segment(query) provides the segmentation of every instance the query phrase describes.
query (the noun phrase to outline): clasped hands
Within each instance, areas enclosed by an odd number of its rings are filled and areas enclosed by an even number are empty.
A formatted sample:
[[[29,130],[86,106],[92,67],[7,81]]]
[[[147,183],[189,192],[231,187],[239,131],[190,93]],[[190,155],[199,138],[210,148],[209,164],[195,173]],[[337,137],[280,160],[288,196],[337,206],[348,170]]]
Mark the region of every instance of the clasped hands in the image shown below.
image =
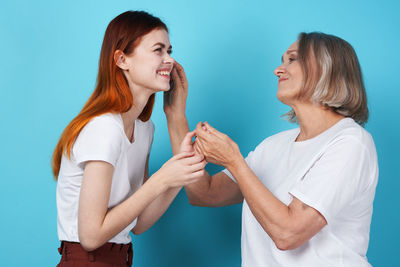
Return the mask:
[[[199,122],[196,127],[194,131],[188,133],[181,147],[181,151],[192,152],[204,158],[208,162],[222,166],[228,168],[234,164],[236,159],[241,156],[239,148],[237,144],[228,136],[220,132],[214,128],[206,122],[205,123]],[[191,143],[191,139],[196,136],[194,143]]]

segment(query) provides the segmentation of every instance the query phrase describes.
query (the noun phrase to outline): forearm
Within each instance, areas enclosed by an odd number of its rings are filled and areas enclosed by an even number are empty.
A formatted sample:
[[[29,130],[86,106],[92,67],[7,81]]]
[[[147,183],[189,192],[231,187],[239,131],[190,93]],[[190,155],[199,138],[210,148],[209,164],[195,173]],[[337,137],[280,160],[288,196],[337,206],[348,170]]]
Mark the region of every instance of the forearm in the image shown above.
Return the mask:
[[[211,191],[211,178],[207,171],[203,178],[199,181],[195,183],[188,185],[184,187],[190,203],[191,205],[200,206],[212,206],[216,203],[215,197],[212,196]]]
[[[184,113],[179,113],[179,114],[171,112],[172,113],[166,113],[168,128],[171,143],[172,151],[172,152],[175,156],[175,154],[179,153],[180,146],[182,141],[187,133],[189,132],[189,128],[188,124],[187,119]]]
[[[183,187],[178,187],[176,188],[172,188],[167,190],[167,191],[160,195],[147,206],[139,216],[137,223],[132,232],[137,235],[142,233],[148,230],[165,212],[181,189]]]
[[[248,205],[256,219],[277,245],[283,242],[282,240],[287,240],[289,235],[292,235],[293,224],[293,220],[291,216],[289,207],[283,203],[272,194],[256,176],[242,157],[237,157],[234,163],[226,167],[236,179],[243,195]]]
[[[121,203],[106,212],[104,219],[102,221],[92,220],[84,224],[80,223],[78,224],[86,227],[78,227],[79,231],[79,237],[82,244],[87,250],[93,250],[105,243],[120,232],[126,227],[143,212],[145,208],[161,194],[166,190],[163,185],[154,180],[155,181],[146,183],[127,199]]]
[[[190,185],[185,187],[186,192],[188,196],[189,200],[192,205],[200,206],[217,207],[226,206],[240,203],[243,201],[243,197],[237,184],[233,181],[223,172],[219,172],[211,177],[207,172],[200,181],[195,184]]]

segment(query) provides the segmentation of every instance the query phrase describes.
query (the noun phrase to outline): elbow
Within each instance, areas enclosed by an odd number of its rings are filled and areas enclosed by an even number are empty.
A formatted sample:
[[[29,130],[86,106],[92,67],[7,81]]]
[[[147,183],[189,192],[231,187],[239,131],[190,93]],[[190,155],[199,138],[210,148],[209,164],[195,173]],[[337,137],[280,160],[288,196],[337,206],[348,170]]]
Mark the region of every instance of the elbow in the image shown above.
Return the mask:
[[[199,199],[189,198],[189,202],[192,206],[205,207],[219,207],[218,203],[213,200],[209,199],[205,200]]]
[[[303,240],[297,235],[288,235],[286,236],[273,239],[274,242],[277,248],[282,251],[293,250],[299,247],[304,244],[307,240]]]
[[[279,250],[284,251],[295,249],[297,247],[294,247],[292,242],[288,240],[280,239],[278,240],[274,240],[274,242],[276,246]]]
[[[196,199],[193,197],[188,196],[189,203],[193,206],[201,206],[201,202],[197,199]]]
[[[195,196],[195,195],[190,192],[187,189],[186,192],[190,205],[195,206],[202,206],[202,202],[200,198]]]
[[[92,251],[98,248],[104,244],[104,242],[102,243],[98,238],[94,238],[98,235],[91,235],[88,233],[79,233],[79,241],[84,250],[89,251],[87,252]]]
[[[137,221],[135,225],[132,229],[131,232],[135,235],[140,235],[147,231],[150,227],[151,228],[156,221],[151,220],[150,222],[147,218],[147,221],[144,217],[143,219],[143,215],[138,217],[137,216]]]
[[[145,232],[145,230],[135,227],[132,229],[132,233],[135,235],[139,235]]]
[[[204,207],[218,207],[222,206],[218,198],[213,196],[209,194],[196,195],[188,193],[186,190],[189,203],[193,206]]]
[[[272,239],[277,248],[282,251],[286,251],[295,249],[301,246],[304,242],[303,242],[299,239],[300,235],[295,233],[295,232],[287,230],[286,231],[284,230],[278,234],[273,238]]]
[[[88,252],[92,251],[100,247],[100,244],[97,242],[96,241],[83,238],[80,238],[80,243],[84,250]]]

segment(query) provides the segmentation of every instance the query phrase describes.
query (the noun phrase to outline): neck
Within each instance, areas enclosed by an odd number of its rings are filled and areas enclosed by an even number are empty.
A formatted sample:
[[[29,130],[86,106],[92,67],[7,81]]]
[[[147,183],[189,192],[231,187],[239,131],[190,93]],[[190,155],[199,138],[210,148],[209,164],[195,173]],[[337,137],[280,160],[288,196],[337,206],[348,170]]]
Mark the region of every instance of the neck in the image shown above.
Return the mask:
[[[297,120],[298,118],[300,128],[300,132],[296,140],[297,141],[303,141],[314,137],[320,134],[325,131],[331,127],[339,121],[345,117],[331,110],[321,106],[318,106],[309,102],[307,103],[302,103],[298,105],[292,107],[296,114]]]
[[[124,127],[125,132],[130,140],[133,135],[134,125],[135,121],[139,116],[142,112],[147,103],[149,98],[153,92],[149,90],[135,90],[131,88],[132,94],[134,99],[134,103],[130,110],[124,113],[120,113],[123,121]]]

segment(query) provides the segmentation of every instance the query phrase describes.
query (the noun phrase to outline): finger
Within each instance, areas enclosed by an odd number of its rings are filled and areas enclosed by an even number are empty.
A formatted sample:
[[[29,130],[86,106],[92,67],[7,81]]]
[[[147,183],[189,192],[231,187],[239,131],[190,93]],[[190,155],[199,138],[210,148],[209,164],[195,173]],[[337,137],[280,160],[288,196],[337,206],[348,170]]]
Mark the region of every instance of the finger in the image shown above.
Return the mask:
[[[204,161],[202,161],[196,164],[192,164],[194,165],[189,166],[187,170],[191,173],[196,172],[200,170],[204,169],[205,165],[206,167],[206,162]]]
[[[181,144],[181,146],[184,145],[192,145],[192,139],[195,135],[195,133],[193,130],[192,132],[188,132],[185,136]]]
[[[204,158],[202,156],[198,155],[194,154],[196,155],[194,155],[190,157],[182,158],[181,161],[182,159],[182,164],[187,165],[185,166],[189,166],[202,162]]]
[[[197,171],[190,174],[186,176],[187,178],[187,182],[184,184],[188,184],[196,182],[200,180],[205,176],[206,172],[203,168],[202,170]]]
[[[210,133],[211,133],[211,130],[210,132],[206,124],[204,122],[202,125],[202,129],[207,132]]]
[[[206,160],[206,155],[207,151],[201,140],[197,139],[196,140],[196,144],[198,148],[201,152],[201,153],[204,157]]]
[[[167,91],[165,91],[163,95],[163,100],[164,104],[167,104],[168,103],[170,98],[171,90]]]
[[[175,61],[174,65],[176,66],[178,77],[179,75],[180,80],[184,86],[184,88],[187,88],[188,82],[187,83],[187,78],[183,67],[176,61]]]
[[[172,157],[171,159],[178,160],[179,160],[190,157],[194,156],[196,154],[193,152],[182,152]]]
[[[195,151],[203,157],[203,160],[206,160],[206,154],[207,152],[204,145],[197,139],[196,138],[195,147]]]
[[[201,160],[204,160],[204,156],[201,152],[200,150],[196,149],[196,140],[195,140],[192,145],[193,150],[195,151],[195,155],[199,157],[200,157]]]
[[[214,128],[206,121],[205,123],[204,121],[204,125],[208,132],[212,133],[213,134],[218,134],[216,135],[220,134],[220,132]]]
[[[176,68],[174,67],[172,70],[172,77],[175,83],[175,84],[179,85],[183,84],[182,83],[181,79]]]
[[[203,123],[201,122],[199,122],[196,127],[196,134],[197,136],[202,138],[206,138],[207,134],[208,136],[209,134],[203,127]]]
[[[203,154],[195,153],[195,155],[199,157],[201,161],[202,161],[206,160],[204,159],[204,155]]]
[[[194,144],[194,148],[197,153],[201,155],[203,155],[203,153],[198,145],[197,138]]]
[[[203,124],[204,123],[200,121],[196,126],[196,129],[201,129]]]

